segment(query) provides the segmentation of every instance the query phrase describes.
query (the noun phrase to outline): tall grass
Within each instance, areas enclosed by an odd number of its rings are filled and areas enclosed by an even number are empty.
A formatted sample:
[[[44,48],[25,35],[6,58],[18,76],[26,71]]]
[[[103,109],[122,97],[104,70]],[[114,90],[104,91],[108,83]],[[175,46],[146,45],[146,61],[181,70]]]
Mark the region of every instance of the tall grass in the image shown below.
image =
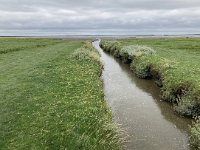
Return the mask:
[[[192,135],[190,139],[190,143],[197,149],[200,149],[200,118],[198,118],[196,122],[192,128],[191,129],[191,135]]]
[[[136,57],[138,57],[144,55],[148,55],[155,54],[155,50],[152,49],[152,48],[145,46],[133,45],[129,45],[131,46],[125,46],[121,49],[119,53],[121,56],[126,55],[127,55],[133,59]]]
[[[79,48],[76,50],[75,51],[72,55],[72,57],[73,57],[81,61],[85,60],[93,62],[95,62],[102,65],[102,61],[101,61],[99,53],[92,47],[91,43],[87,42],[85,42],[83,46],[80,48]]]
[[[92,137],[98,141],[96,141],[91,149],[105,149],[109,148],[114,149],[119,149],[120,147],[119,131],[116,126],[112,123],[112,115],[105,103],[104,101],[101,101],[101,106],[99,106],[103,110],[101,111],[106,110],[106,114],[102,117],[100,118],[94,114],[93,113],[94,117],[98,118],[96,123],[92,120],[88,120],[89,126],[88,125],[89,130],[91,127],[91,131],[95,133],[95,136]],[[74,58],[78,61],[83,63],[86,62],[94,64],[96,64],[96,66],[98,66],[99,73],[101,73],[103,65],[102,66],[102,61],[100,60],[100,56],[96,49],[94,49],[94,48],[90,42],[85,42],[83,46],[82,47],[77,49],[72,55],[72,58]],[[88,102],[88,103],[91,108],[91,102]],[[106,147],[102,147],[103,145],[107,145]],[[100,74],[96,74],[99,76],[100,76]],[[97,107],[98,106],[93,106],[93,107]],[[91,83],[94,81],[90,81]],[[85,137],[82,138],[85,139]],[[102,84],[101,87],[102,89]],[[95,125],[95,129],[94,127]]]

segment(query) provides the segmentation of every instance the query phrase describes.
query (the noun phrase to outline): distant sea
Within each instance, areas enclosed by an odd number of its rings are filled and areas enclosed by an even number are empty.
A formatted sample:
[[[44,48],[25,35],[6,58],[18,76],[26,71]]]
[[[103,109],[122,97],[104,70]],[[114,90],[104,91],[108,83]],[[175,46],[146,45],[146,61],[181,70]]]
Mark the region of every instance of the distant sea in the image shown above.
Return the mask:
[[[172,37],[176,36],[191,37],[200,37],[200,30],[199,32],[191,30],[178,31],[178,30],[171,31],[163,30],[139,30],[125,29],[121,30],[103,29],[98,29],[100,30],[94,29],[76,29],[78,30],[71,29],[73,30],[65,29],[4,29],[0,29],[0,36],[30,36],[49,37],[84,37],[93,36],[91,37],[98,36],[104,36],[108,37],[112,36],[117,37],[115,36],[126,37],[142,36],[159,37]]]

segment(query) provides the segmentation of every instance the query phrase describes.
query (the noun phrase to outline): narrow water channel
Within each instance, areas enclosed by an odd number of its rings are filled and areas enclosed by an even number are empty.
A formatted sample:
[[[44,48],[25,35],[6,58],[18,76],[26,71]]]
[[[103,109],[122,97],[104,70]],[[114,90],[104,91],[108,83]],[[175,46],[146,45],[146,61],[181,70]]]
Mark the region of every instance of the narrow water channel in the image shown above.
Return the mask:
[[[149,80],[143,80],[136,77],[130,70],[128,65],[122,63],[103,51],[99,46],[99,41],[94,41],[93,46],[100,52],[104,65],[104,69],[102,77],[104,84],[104,88],[105,98],[113,113],[114,121],[122,127],[126,132],[128,136],[127,140],[129,141],[125,143],[124,149],[129,150],[192,150],[189,144],[188,125],[192,124],[190,119],[178,117],[173,111],[171,105],[167,103],[160,100],[159,95],[159,88],[155,85],[153,81]]]

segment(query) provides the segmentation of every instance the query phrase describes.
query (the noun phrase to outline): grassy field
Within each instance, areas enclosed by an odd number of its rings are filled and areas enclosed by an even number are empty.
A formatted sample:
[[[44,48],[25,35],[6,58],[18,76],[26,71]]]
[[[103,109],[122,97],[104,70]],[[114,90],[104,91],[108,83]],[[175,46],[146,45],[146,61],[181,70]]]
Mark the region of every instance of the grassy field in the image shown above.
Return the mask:
[[[104,96],[102,88],[102,84],[99,78],[101,72],[102,66],[99,60],[99,56],[89,43],[85,44],[81,41],[75,40],[43,39],[14,39],[0,38],[0,55],[0,149],[49,149],[93,149],[119,149],[117,133],[115,128],[112,123],[112,116],[104,101]]]
[[[172,102],[174,106],[174,108],[179,114],[192,117],[196,117],[200,116],[200,38],[170,38],[164,39],[152,38],[140,39],[134,38],[136,39],[124,39],[116,41],[102,41],[101,46],[104,50],[111,53],[122,60],[127,63],[131,63],[130,68],[135,72],[138,77],[143,78],[150,78],[154,79],[157,85],[161,87],[162,95],[162,99]],[[191,130],[192,137],[190,141],[200,149],[200,121],[198,121]]]

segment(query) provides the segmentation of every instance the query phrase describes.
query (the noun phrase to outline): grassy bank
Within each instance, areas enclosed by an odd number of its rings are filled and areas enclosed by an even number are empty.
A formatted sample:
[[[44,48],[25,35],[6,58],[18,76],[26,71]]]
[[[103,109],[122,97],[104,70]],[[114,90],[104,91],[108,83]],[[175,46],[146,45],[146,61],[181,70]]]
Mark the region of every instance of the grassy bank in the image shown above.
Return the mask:
[[[186,116],[195,117],[200,115],[200,60],[200,39],[177,38],[175,39],[129,39],[114,41],[105,41],[101,42],[101,47],[106,51],[113,54],[114,56],[119,58],[126,63],[130,63],[130,68],[135,72],[138,77],[143,78],[150,78],[154,79],[157,85],[161,87],[162,99],[173,103],[175,111],[180,114]],[[192,134],[192,143],[198,147],[200,147],[200,124],[198,120],[196,124],[191,130]]]
[[[104,101],[104,96],[102,88],[102,84],[99,78],[101,72],[102,66],[100,62],[98,53],[91,48],[91,44],[78,41],[49,39],[0,39],[2,44],[0,50],[1,51],[0,58],[0,148],[3,149],[88,149],[119,149],[117,134],[112,122],[112,116]]]

